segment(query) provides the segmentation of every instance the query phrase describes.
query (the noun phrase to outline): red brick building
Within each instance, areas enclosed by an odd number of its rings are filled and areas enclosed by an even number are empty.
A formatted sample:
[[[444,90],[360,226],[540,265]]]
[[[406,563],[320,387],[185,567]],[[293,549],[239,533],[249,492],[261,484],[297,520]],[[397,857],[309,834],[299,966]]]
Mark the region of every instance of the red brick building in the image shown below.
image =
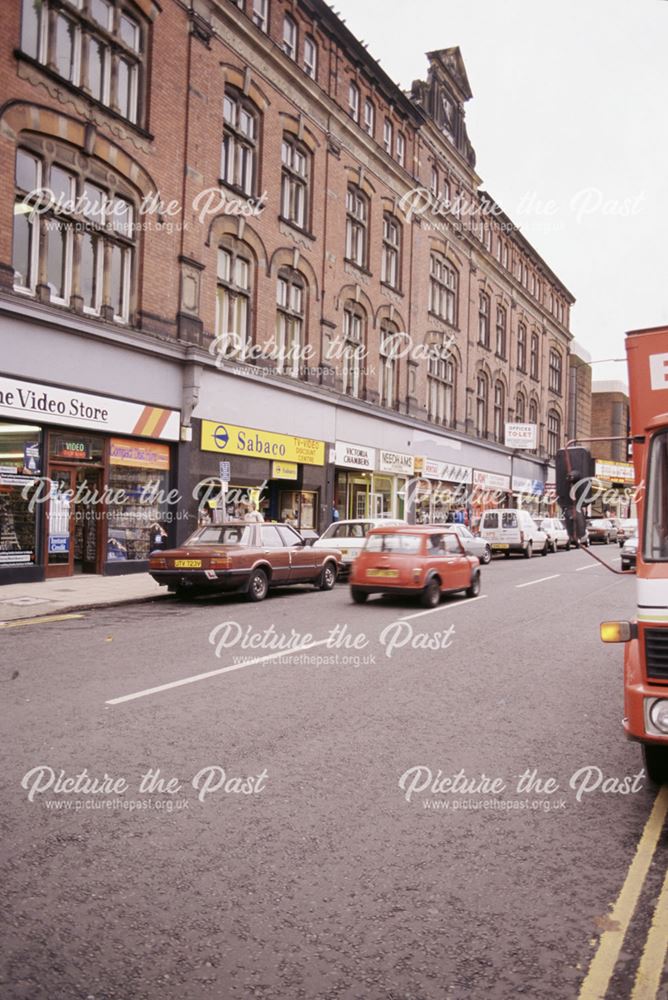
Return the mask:
[[[443,517],[448,501],[433,500],[433,485],[539,493],[565,433],[571,294],[482,187],[463,112],[472,93],[458,48],[429,52],[426,78],[405,94],[322,0],[191,0],[42,0],[6,4],[0,61],[0,213],[10,224],[0,227],[0,539],[0,578],[143,568],[149,547],[146,519],[169,521],[168,488],[181,491],[183,518],[168,527],[180,539],[193,526],[198,482],[225,471],[238,498],[244,490],[272,517],[295,516],[303,527],[325,528],[334,502],[341,513]],[[90,500],[75,494],[83,481],[126,491],[125,504],[103,501],[105,519],[78,518]],[[537,425],[536,450],[514,454],[503,445],[506,422]],[[22,481],[40,474],[59,484],[49,501],[30,511]],[[152,507],[141,492],[157,483]]]

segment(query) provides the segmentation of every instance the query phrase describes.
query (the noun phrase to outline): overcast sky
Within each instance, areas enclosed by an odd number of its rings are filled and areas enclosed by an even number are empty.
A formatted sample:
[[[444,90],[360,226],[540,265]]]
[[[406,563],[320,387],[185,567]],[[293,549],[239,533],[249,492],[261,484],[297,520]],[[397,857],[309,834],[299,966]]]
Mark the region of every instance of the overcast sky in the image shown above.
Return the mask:
[[[493,196],[576,297],[571,317],[571,332],[595,360],[624,357],[624,331],[668,322],[668,0],[336,0],[332,4],[387,72],[403,89],[426,74],[425,51],[459,45],[474,96],[466,106],[466,120],[484,190]],[[626,379],[625,364],[594,364],[594,379]]]

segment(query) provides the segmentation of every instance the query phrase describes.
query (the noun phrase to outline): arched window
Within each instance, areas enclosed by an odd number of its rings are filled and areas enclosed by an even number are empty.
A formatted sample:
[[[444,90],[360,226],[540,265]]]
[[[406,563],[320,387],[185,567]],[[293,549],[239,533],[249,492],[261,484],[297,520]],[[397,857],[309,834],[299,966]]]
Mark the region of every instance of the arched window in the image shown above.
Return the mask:
[[[282,165],[281,188],[281,215],[287,221],[301,229],[308,229],[309,225],[311,158],[309,149],[291,133],[284,133],[281,150]]]
[[[536,426],[536,434],[537,448],[539,443],[538,436],[539,438],[538,419],[538,405],[536,401],[532,399],[529,403],[528,418],[528,423]]]
[[[561,419],[559,413],[554,410],[549,410],[547,418],[547,442],[548,454],[550,458],[554,458],[561,445]]]
[[[507,313],[505,307],[499,306],[496,312],[496,355],[501,358],[506,359],[507,329]]]
[[[343,320],[342,384],[342,392],[358,399],[364,395],[363,364],[366,348],[366,314],[363,308],[350,300],[344,307]]]
[[[304,71],[307,76],[315,80],[317,77],[317,60],[318,50],[317,45],[312,36],[306,35],[304,41]]]
[[[501,380],[496,380],[494,387],[494,411],[493,418],[494,429],[493,431],[495,439],[500,442],[504,442],[505,406],[505,389]]]
[[[289,14],[285,14],[283,25],[283,50],[289,58],[295,60],[297,56],[297,26],[295,21]]]
[[[488,397],[489,399],[489,382],[485,373],[481,372],[477,374],[476,383],[476,432],[479,437],[487,437]]]
[[[455,427],[455,362],[450,358],[441,356],[435,349],[429,356],[428,369],[428,390],[427,407],[429,420],[442,425],[451,427]]]
[[[396,216],[386,212],[383,217],[383,239],[381,269],[381,281],[385,284],[396,290],[400,289],[401,279],[401,225]]]
[[[556,349],[551,349],[549,355],[549,388],[556,393],[561,395],[562,389],[562,358],[560,353]]]
[[[516,399],[515,416],[516,423],[524,423],[526,415],[526,401],[523,392],[518,392]]]
[[[369,210],[368,199],[358,186],[348,185],[347,194],[346,241],[345,254],[346,259],[361,268],[367,268],[368,256]]]
[[[130,320],[136,263],[135,201],[129,188],[109,185],[107,166],[91,161],[86,173],[73,166],[71,150],[51,151],[52,144],[35,138],[28,149],[22,146],[17,149],[15,164],[15,201],[13,243],[14,289],[27,294],[35,294],[42,274],[49,289],[51,302],[63,306],[75,305],[79,298],[85,313],[124,323]],[[48,201],[36,194],[41,187],[49,192]],[[32,216],[29,209],[39,204],[42,214]],[[78,256],[79,269],[73,265]]]
[[[233,88],[226,88],[224,100],[224,128],[221,161],[221,181],[228,186],[237,190],[247,196],[252,196],[255,192],[258,172],[259,114],[254,104],[244,95]]]
[[[251,320],[251,296],[254,271],[250,249],[244,244],[239,244],[231,240],[218,249],[216,318],[216,334],[219,356],[226,357],[242,361],[252,341]]]
[[[530,374],[532,378],[538,380],[539,378],[539,338],[537,333],[532,333],[531,338],[530,369]]]
[[[307,288],[305,280],[301,273],[290,268],[282,268],[278,273],[277,289],[276,341],[277,347],[277,371],[295,378],[299,377],[305,339],[306,295]]]
[[[379,372],[379,404],[388,408],[396,407],[398,399],[399,358],[400,348],[399,340],[395,335],[399,332],[397,325],[388,321],[382,321],[380,331]]]
[[[348,97],[349,103],[349,114],[355,122],[359,122],[360,102],[360,92],[359,88],[355,82],[350,81],[349,86],[349,93]]]
[[[489,296],[485,293],[481,291],[479,302],[479,344],[489,349],[490,343],[490,301]]]
[[[526,326],[522,323],[518,323],[517,346],[517,367],[519,371],[526,372],[527,354],[527,333]]]
[[[53,70],[68,83],[87,92],[93,99],[107,106],[134,124],[143,120],[147,28],[140,16],[130,12],[127,0],[95,0],[89,4],[76,0],[63,4],[54,0],[23,0],[21,47],[26,54]]]
[[[451,325],[456,325],[457,315],[458,274],[442,254],[432,252],[430,260],[430,288],[429,311]]]

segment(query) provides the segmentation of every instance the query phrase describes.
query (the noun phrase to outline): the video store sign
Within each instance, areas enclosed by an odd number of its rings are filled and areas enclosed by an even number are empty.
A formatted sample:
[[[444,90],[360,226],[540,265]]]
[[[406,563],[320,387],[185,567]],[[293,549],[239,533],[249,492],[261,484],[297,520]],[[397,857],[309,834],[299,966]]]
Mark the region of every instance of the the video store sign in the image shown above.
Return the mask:
[[[0,376],[0,416],[12,417],[30,423],[47,423],[167,440],[179,440],[179,411],[154,406],[35,383]]]

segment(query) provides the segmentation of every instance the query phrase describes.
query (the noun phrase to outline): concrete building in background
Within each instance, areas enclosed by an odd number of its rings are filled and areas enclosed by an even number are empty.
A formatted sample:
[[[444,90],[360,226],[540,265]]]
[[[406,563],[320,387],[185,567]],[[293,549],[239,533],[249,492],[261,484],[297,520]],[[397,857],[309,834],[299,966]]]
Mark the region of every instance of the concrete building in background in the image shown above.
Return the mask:
[[[268,517],[323,531],[335,504],[341,515],[393,514],[434,520],[448,511],[433,493],[460,488],[540,495],[565,436],[571,293],[484,190],[465,123],[464,106],[473,94],[457,47],[428,52],[426,75],[405,94],[323,0],[41,0],[6,0],[0,53],[0,365],[0,581],[146,569],[154,522],[164,523],[172,541],[181,541],[197,524],[197,484],[207,477],[229,478],[228,501],[252,499]],[[537,436],[531,452],[505,447],[505,423],[534,424]],[[53,484],[32,507],[25,499],[25,486],[44,476]],[[168,499],[173,489],[183,498],[178,510]],[[405,487],[417,479],[409,510]]]

